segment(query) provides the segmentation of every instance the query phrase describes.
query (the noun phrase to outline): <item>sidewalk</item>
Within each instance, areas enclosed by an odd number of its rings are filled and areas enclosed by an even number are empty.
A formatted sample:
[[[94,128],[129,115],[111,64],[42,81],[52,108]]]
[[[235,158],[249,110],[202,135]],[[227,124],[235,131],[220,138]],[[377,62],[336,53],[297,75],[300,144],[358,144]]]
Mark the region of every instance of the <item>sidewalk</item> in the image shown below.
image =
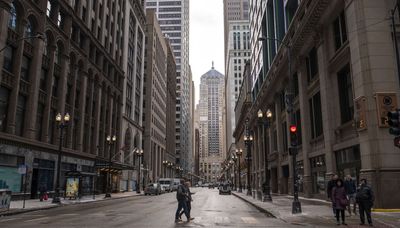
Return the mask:
[[[250,196],[246,196],[245,190],[243,193],[233,192],[231,193],[234,195],[249,203],[261,211],[271,215],[290,224],[316,227],[337,227],[335,219],[329,202],[321,200],[304,198],[300,197],[302,209],[302,213],[293,215],[291,212],[293,197],[285,195],[272,195],[273,202],[262,202]],[[374,227],[385,228],[393,228],[400,227],[400,213],[390,212],[392,213],[373,212],[372,217]],[[360,220],[358,215],[349,216],[346,210],[346,219],[347,227],[368,227],[366,226],[359,226]]]
[[[122,193],[115,193],[111,194],[111,198],[104,198],[105,194],[95,195],[94,199],[92,195],[84,196],[79,199],[72,199],[72,200],[61,198],[61,204],[52,204],[52,198],[50,198],[46,201],[42,201],[41,203],[39,199],[30,199],[25,201],[25,210],[23,207],[23,200],[11,201],[10,208],[9,210],[4,212],[0,212],[0,216],[11,215],[28,212],[32,211],[49,209],[61,206],[76,204],[87,203],[99,201],[118,199],[122,198],[138,196],[143,195],[142,193],[139,194],[135,192],[126,192]]]

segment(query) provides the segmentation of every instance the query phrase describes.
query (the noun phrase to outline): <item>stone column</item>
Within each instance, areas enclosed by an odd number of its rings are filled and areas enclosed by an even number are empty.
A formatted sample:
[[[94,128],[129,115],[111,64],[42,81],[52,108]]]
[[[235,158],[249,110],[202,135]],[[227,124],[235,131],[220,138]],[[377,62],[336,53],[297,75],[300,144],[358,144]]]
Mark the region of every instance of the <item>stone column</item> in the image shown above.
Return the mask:
[[[85,116],[85,106],[90,104],[86,104],[86,96],[88,92],[87,89],[88,79],[88,75],[86,71],[80,71],[78,72],[79,76],[77,77],[81,77],[81,85],[79,103],[79,109],[81,114],[78,129],[79,129],[77,139],[77,150],[81,152],[85,151],[84,150],[83,145],[83,140],[84,134],[90,133],[90,129],[86,129],[84,128]]]
[[[104,146],[104,142],[100,142],[99,141],[100,118],[101,106],[101,101],[103,96],[106,95],[106,92],[102,90],[102,85],[101,87],[102,82],[94,82],[95,90],[91,100],[94,99],[95,103],[95,107],[92,107],[92,109],[95,108],[94,113],[94,132],[90,133],[95,135],[94,136],[89,138],[90,143],[89,145],[89,149],[90,147],[93,154],[93,145],[99,145],[99,143],[102,143]],[[105,149],[107,149],[107,147],[103,147],[103,157],[109,152],[105,153]],[[90,118],[92,111],[89,116],[90,122],[91,124],[92,122]],[[91,141],[90,138],[93,138],[94,142]],[[104,124],[105,126],[105,121]]]
[[[54,71],[55,53],[56,47],[57,46],[53,45],[47,47],[48,53],[49,62],[48,71],[46,76],[47,80],[46,89],[47,96],[46,97],[44,114],[43,119],[44,119],[43,124],[42,138],[44,142],[46,142],[50,143],[49,134],[49,127],[55,116],[50,116],[51,111],[52,91],[53,77]]]
[[[29,81],[30,85],[29,90],[29,96],[28,96],[26,109],[29,115],[25,115],[24,132],[24,137],[31,139],[35,139],[35,134],[38,129],[36,129],[36,121],[38,102],[39,93],[40,79],[42,63],[42,59],[44,47],[44,40],[40,39],[34,39],[33,50],[33,55],[32,60],[30,66],[29,74],[30,76]]]
[[[308,155],[311,149],[309,143],[311,138],[310,131],[311,125],[310,121],[308,100],[307,89],[307,71],[305,67],[306,65],[303,58],[299,63],[300,68],[298,70],[297,75],[298,73],[299,99],[300,115],[301,119],[302,145],[301,144],[302,150],[302,155],[304,171],[303,180],[303,185],[304,193],[306,197],[311,197],[312,193],[312,187],[311,172],[309,156]]]
[[[10,134],[15,134],[16,120],[16,114],[18,98],[20,85],[20,80],[21,66],[23,54],[24,44],[25,40],[20,40],[17,45],[17,47],[14,52],[13,60],[12,74],[13,72],[14,78],[13,87],[14,87],[11,91],[7,116],[8,121],[7,126],[7,132]],[[23,19],[19,25],[17,33],[20,34],[24,34],[26,23],[27,25],[27,20]]]
[[[11,6],[10,4],[11,0],[4,0],[0,1],[0,48],[2,48],[6,46],[8,35],[8,23],[10,16],[10,12]],[[2,80],[2,73],[4,58],[4,51],[0,53],[0,84]]]
[[[278,181],[278,193],[282,193],[282,180],[283,176],[282,169],[282,156],[283,150],[281,140],[282,131],[281,124],[278,124],[282,122],[281,119],[281,115],[280,110],[281,110],[279,98],[277,95],[275,98],[275,112],[274,114],[276,118],[276,122],[277,140],[277,145],[278,159],[277,163]]]

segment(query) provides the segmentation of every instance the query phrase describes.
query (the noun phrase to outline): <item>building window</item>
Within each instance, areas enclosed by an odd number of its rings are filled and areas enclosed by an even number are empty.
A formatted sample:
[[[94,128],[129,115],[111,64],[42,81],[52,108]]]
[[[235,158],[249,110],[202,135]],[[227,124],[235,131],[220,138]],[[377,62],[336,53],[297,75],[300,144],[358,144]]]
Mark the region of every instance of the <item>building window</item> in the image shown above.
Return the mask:
[[[48,71],[46,69],[42,68],[40,78],[40,88],[42,91],[46,91],[46,84]]]
[[[36,121],[35,126],[36,124],[36,140],[40,141],[41,139],[42,131],[42,127],[44,112],[44,105],[40,103],[39,103],[37,107],[37,112]]]
[[[312,82],[317,76],[318,72],[318,64],[317,53],[317,49],[314,47],[309,53],[307,59],[306,57],[307,71],[307,79],[308,83]]]
[[[297,139],[298,145],[301,145],[302,143],[302,139],[301,118],[300,109],[298,109],[295,113],[296,122],[297,132]]]
[[[353,95],[352,86],[352,82],[350,73],[350,69],[349,65],[347,65],[337,73],[338,83],[339,97],[340,105],[341,119],[341,123],[343,124],[353,119],[354,111]]]
[[[33,39],[34,33],[34,28],[31,21],[29,20],[28,19],[25,31],[25,37],[30,37],[29,39],[25,39],[30,43],[33,43],[34,37]]]
[[[4,51],[4,56],[3,69],[7,70],[8,72],[12,72],[13,60],[14,48],[9,45],[8,45]]]
[[[288,149],[288,145],[287,130],[287,124],[288,123],[284,122],[282,124],[282,131],[283,147],[284,151],[287,151]]]
[[[347,34],[345,16],[344,11],[342,11],[342,12],[334,22],[333,27],[334,27],[334,31],[335,45],[336,50],[337,50],[344,45],[343,44],[347,41]]]
[[[294,88],[294,97],[297,97],[299,94],[299,85],[298,76],[296,72],[293,76]]]
[[[298,7],[298,0],[288,0],[288,1],[285,8],[286,20],[286,29],[288,29],[291,22],[293,18]]]
[[[28,57],[24,56],[22,57],[21,68],[21,73],[20,71],[21,79],[22,79],[26,81],[29,81],[29,76],[30,64],[31,60]]]
[[[16,135],[21,136],[23,135],[24,122],[26,103],[26,97],[22,95],[19,95],[18,98],[16,114],[15,125],[16,123],[15,133]]]
[[[17,14],[16,9],[14,3],[12,3],[11,6],[10,13],[10,17],[8,25],[8,27],[14,30],[16,30],[17,24]]]
[[[9,100],[10,91],[6,88],[1,86],[0,89],[0,131],[5,132],[6,130],[7,120],[7,116]]]
[[[52,8],[52,4],[50,0],[48,0],[47,3],[47,9],[46,14],[49,18],[50,17]]]
[[[323,134],[323,130],[322,115],[321,103],[320,92],[317,92],[313,97],[309,99],[310,114],[311,122],[311,133],[312,139],[316,138],[321,135]]]

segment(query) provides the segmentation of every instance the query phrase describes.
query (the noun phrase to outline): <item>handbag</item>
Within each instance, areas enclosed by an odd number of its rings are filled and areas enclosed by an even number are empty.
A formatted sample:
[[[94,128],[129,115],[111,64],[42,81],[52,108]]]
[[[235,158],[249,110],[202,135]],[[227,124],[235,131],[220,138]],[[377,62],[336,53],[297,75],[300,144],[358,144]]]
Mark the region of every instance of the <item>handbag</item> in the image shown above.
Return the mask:
[[[349,200],[346,198],[348,197],[340,199],[340,204],[343,206],[347,206],[349,204]]]

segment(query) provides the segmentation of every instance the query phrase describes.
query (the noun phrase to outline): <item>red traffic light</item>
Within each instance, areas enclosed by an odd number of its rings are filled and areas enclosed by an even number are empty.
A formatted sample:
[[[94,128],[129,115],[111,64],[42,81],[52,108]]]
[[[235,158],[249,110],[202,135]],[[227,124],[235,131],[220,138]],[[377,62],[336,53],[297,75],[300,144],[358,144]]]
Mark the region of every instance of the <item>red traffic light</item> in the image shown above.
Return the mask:
[[[296,133],[297,129],[297,126],[295,125],[291,125],[289,129],[291,133]]]

